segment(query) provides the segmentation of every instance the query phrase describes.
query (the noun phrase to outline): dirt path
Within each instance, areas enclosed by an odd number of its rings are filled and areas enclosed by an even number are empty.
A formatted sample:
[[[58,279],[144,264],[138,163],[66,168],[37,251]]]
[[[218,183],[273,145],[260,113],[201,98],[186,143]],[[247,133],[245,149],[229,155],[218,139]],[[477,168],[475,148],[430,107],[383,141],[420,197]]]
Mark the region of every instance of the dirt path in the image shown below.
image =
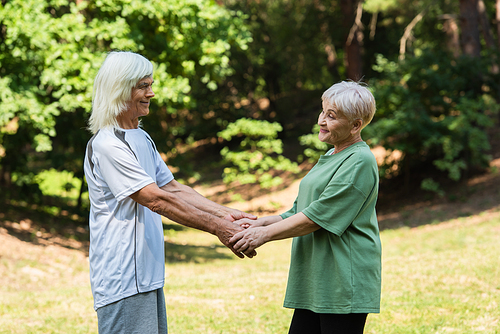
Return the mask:
[[[411,199],[406,200],[402,198],[378,208],[378,216],[381,229],[396,228],[404,226],[412,227],[446,221],[462,217],[471,217],[480,214],[484,215],[495,214],[500,211],[500,158],[496,157],[491,163],[490,172],[473,178],[457,187],[444,198],[437,198],[416,201]],[[46,273],[57,272],[60,277],[68,279],[71,273],[66,273],[61,268],[71,261],[77,261],[87,266],[88,241],[79,241],[46,232],[40,232],[37,228],[36,223],[26,217],[16,221],[7,220],[0,212],[0,284],[6,280],[15,279],[9,275],[9,267],[22,265],[25,273],[34,278],[34,282],[43,281],[48,277]],[[261,216],[276,214],[286,211],[291,207],[298,192],[299,178],[282,190],[268,193],[263,192],[247,201],[237,201],[227,204],[229,206]],[[226,187],[222,184],[213,186],[209,189],[195,188],[202,194],[216,200],[219,194],[224,193]],[[32,268],[29,263],[40,262],[45,269],[41,270]],[[79,234],[85,232],[82,227],[78,227]]]

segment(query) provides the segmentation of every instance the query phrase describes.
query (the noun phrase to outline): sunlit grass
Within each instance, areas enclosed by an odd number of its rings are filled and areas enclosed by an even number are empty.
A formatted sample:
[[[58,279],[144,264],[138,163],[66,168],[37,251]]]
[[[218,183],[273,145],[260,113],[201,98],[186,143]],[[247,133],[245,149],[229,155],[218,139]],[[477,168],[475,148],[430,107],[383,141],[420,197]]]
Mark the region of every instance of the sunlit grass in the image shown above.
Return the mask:
[[[500,268],[499,264],[500,244],[500,212],[490,213],[412,229],[406,228],[382,231],[383,253],[383,286],[381,314],[372,314],[368,318],[365,332],[369,334],[390,333],[398,334],[411,333],[500,333]],[[170,334],[207,333],[287,333],[292,311],[282,307],[288,271],[291,241],[287,240],[267,244],[260,248],[256,258],[240,260],[219,244],[218,239],[208,234],[168,224],[169,229],[166,234],[168,263],[166,267],[166,281],[165,290]],[[30,253],[29,257],[15,261],[4,256],[0,257],[0,273],[4,278],[0,287],[0,333],[97,333],[97,323],[88,282],[87,264],[81,256],[58,261],[55,255]],[[76,275],[78,280],[71,279]]]
[[[381,314],[369,316],[365,333],[500,333],[500,268],[497,263],[500,252],[500,219],[498,213],[481,223],[474,223],[472,218],[463,218],[452,222],[412,229],[406,228],[382,232],[383,250],[383,289]],[[281,241],[262,246],[257,258],[251,260],[224,260],[201,264],[175,263],[167,267],[166,293],[171,333],[286,333],[292,312],[282,307],[288,269],[290,250],[290,241]],[[183,238],[180,232],[176,238]]]

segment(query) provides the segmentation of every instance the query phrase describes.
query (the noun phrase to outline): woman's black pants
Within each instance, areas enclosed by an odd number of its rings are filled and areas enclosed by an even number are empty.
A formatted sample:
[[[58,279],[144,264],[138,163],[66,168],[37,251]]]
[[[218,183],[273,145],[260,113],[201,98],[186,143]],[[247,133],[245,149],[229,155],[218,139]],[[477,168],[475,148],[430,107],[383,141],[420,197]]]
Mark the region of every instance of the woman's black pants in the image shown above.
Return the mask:
[[[295,309],[288,334],[363,334],[365,324],[367,316],[367,313],[335,314],[328,314],[316,313],[309,310],[301,309]]]

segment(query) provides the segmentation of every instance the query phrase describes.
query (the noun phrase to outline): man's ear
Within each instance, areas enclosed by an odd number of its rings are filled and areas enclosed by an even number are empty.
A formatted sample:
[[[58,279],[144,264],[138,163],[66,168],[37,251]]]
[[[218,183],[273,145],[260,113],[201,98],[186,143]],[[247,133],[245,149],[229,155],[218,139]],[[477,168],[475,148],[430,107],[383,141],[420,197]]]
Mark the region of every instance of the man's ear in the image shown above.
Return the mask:
[[[363,124],[363,120],[361,119],[357,119],[353,121],[351,130],[351,134],[353,134],[360,131],[362,128]]]

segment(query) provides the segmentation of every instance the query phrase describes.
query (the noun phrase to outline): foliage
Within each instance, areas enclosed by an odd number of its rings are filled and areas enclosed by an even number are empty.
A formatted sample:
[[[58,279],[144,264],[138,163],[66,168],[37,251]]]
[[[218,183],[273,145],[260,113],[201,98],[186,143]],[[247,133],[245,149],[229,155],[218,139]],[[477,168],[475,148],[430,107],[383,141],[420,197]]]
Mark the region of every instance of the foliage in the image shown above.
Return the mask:
[[[92,1],[79,1],[78,5],[68,0],[6,0],[0,6],[0,92],[0,156],[1,178],[17,174],[28,175],[50,167],[66,169],[81,176],[83,150],[90,135],[83,130],[90,110],[93,79],[107,52],[114,49],[129,50],[141,53],[154,63],[156,98],[151,106],[152,114],[145,123],[154,137],[166,139],[157,143],[160,149],[165,150],[175,145],[174,136],[183,135],[186,130],[185,124],[197,114],[177,112],[197,107],[191,92],[193,86],[213,92],[221,80],[233,72],[229,64],[230,48],[244,48],[251,39],[240,19],[241,13],[231,12],[211,1],[178,0],[149,2],[120,0]],[[29,183],[34,179],[18,178]]]
[[[352,23],[344,22],[343,6],[354,1],[298,0],[249,1],[177,0],[152,1],[108,0],[2,0],[0,6],[0,183],[8,186],[12,181],[28,193],[35,193],[35,177],[38,172],[52,168],[69,171],[82,180],[82,156],[90,134],[84,130],[90,109],[93,79],[107,52],[116,49],[136,51],[151,59],[155,66],[155,98],[152,102],[150,115],[142,120],[143,127],[153,136],[160,151],[168,156],[169,164],[188,174],[193,174],[186,148],[198,141],[209,142],[230,123],[244,117],[279,123],[284,130],[278,136],[287,145],[297,145],[297,138],[311,130],[321,91],[346,77],[345,47]],[[447,1],[439,3],[429,0],[368,0],[362,3],[363,13],[361,19],[362,57],[365,76],[380,92],[380,110],[387,108],[378,118],[390,117],[378,126],[386,129],[372,139],[390,148],[406,149],[405,161],[409,161],[413,171],[421,161],[433,161],[453,179],[460,177],[477,161],[484,161],[484,152],[487,146],[482,123],[489,121],[471,110],[493,111],[492,98],[498,98],[494,63],[498,56],[483,50],[481,61],[468,67],[466,61],[443,54],[450,40],[444,25],[459,12],[459,2]],[[434,110],[428,120],[416,123],[398,113],[443,107],[446,120],[431,121],[442,114]],[[405,62],[389,61],[398,57],[400,40],[408,25],[420,12],[425,14],[408,36]],[[314,136],[301,138],[306,147],[305,157],[314,160]],[[495,6],[486,3],[488,17],[494,17]],[[448,108],[441,106],[444,96],[453,100]],[[387,130],[399,122],[404,122],[399,131]],[[216,144],[206,146],[208,151],[219,152]],[[433,49],[438,58],[433,61],[428,49]],[[470,138],[470,142],[456,141],[457,137]],[[434,107],[432,99],[442,100]],[[393,108],[406,106],[398,112]],[[439,78],[442,71],[447,79]]]
[[[300,136],[299,139],[301,145],[306,147],[302,153],[308,158],[308,161],[312,163],[317,161],[320,157],[320,156],[325,154],[331,145],[320,141],[318,137],[319,129],[319,125],[315,124],[313,128],[312,133]]]
[[[57,196],[74,199],[75,201],[78,197],[78,191],[81,186],[81,179],[75,178],[73,173],[68,171],[62,171],[60,172],[52,168],[52,169],[42,171],[36,175],[35,180],[39,185],[40,190],[42,191],[43,195],[52,196]]]
[[[227,183],[237,181],[241,184],[258,182],[264,188],[270,188],[278,185],[282,183],[281,177],[275,177],[269,172],[272,170],[282,171],[299,172],[297,164],[292,162],[281,154],[283,152],[282,141],[277,138],[278,134],[282,129],[281,124],[244,118],[229,124],[226,129],[219,132],[218,136],[229,142],[238,136],[241,140],[237,149],[231,151],[228,146],[224,147],[220,152],[225,162],[233,166],[224,168],[223,180]]]
[[[380,79],[371,81],[378,108],[373,124],[365,130],[373,145],[381,144],[390,152],[397,150],[403,153],[403,159],[398,161],[386,159],[386,164],[380,169],[383,176],[393,176],[394,171],[400,174],[407,163],[410,171],[419,168],[428,168],[431,162],[439,171],[444,171],[451,180],[459,180],[466,169],[486,167],[489,159],[486,153],[490,146],[484,129],[493,124],[493,116],[498,110],[498,105],[495,100],[495,93],[498,89],[498,75],[487,74],[488,62],[462,57],[452,62],[446,53],[426,49],[421,55],[409,58],[402,62],[390,61],[380,55],[375,69],[383,75]]]

